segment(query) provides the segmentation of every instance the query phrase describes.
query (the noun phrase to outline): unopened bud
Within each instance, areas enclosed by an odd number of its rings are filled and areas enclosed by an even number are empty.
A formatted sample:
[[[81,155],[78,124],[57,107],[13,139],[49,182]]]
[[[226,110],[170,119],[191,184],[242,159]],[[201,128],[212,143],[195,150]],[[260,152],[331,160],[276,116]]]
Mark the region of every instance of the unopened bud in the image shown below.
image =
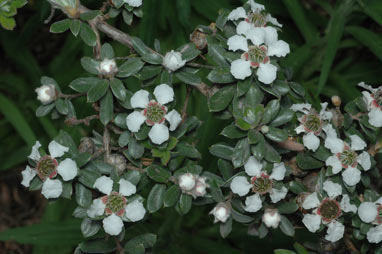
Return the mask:
[[[122,175],[124,172],[126,168],[126,160],[122,155],[114,153],[115,154],[111,154],[105,157],[105,162],[113,166],[117,169],[118,175]]]
[[[335,107],[340,107],[342,102],[340,97],[336,95],[331,97],[332,103]]]
[[[214,222],[215,223],[219,221],[225,223],[229,217],[231,213],[229,208],[228,207],[225,203],[221,202],[216,205],[210,213],[211,214],[213,215],[215,219]]]
[[[271,227],[276,229],[280,223],[281,217],[277,209],[273,209],[267,208],[264,213],[262,219],[263,223],[268,227]]]
[[[180,68],[184,66],[186,62],[186,60],[183,60],[180,52],[175,52],[174,50],[170,50],[172,51],[166,53],[165,57],[163,59],[163,66],[170,71],[175,71]]]
[[[48,104],[56,99],[57,99],[58,94],[56,89],[54,85],[42,85],[35,90],[37,94],[37,99],[41,101],[41,103],[46,104]]]
[[[209,186],[206,182],[206,178],[204,177],[197,177],[196,184],[191,193],[194,198],[198,197],[202,197],[206,195],[206,190]]]
[[[183,191],[190,191],[195,187],[196,183],[196,178],[193,174],[189,173],[186,173],[179,176],[178,181],[179,186],[182,190]]]
[[[267,125],[263,125],[261,128],[261,132],[264,134],[267,134],[269,131],[269,127]]]
[[[207,34],[203,32],[198,29],[195,29],[193,33],[190,36],[190,41],[195,45],[197,49],[201,50],[204,49],[207,45]]]
[[[110,77],[114,76],[114,74],[118,72],[118,69],[116,63],[114,59],[108,59],[106,58],[100,62],[98,69],[99,73],[105,76]]]

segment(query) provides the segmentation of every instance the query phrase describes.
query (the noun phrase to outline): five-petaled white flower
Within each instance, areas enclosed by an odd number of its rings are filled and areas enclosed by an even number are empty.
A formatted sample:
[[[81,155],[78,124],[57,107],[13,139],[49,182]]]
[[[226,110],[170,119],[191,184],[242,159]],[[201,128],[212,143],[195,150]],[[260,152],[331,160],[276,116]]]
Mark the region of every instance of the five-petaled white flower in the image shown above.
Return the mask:
[[[236,176],[232,181],[230,185],[232,192],[240,196],[244,196],[248,194],[251,188],[255,194],[246,197],[244,209],[248,212],[255,212],[259,211],[262,207],[262,202],[261,195],[268,193],[271,199],[272,203],[276,203],[283,199],[286,195],[288,191],[286,187],[282,186],[280,190],[273,187],[275,181],[281,181],[284,179],[286,171],[285,165],[282,163],[275,163],[271,174],[269,176],[266,171],[262,171],[263,165],[262,163],[258,161],[255,157],[251,156],[248,161],[244,166],[246,174],[252,177],[251,178],[249,183],[247,177],[243,176]]]
[[[375,127],[382,127],[382,87],[374,88],[370,87],[372,86],[367,85],[363,82],[357,84],[362,87],[371,92],[371,93],[364,91],[362,92],[363,96],[363,98],[367,106],[368,111],[369,111],[368,115],[369,119],[369,124]]]
[[[315,152],[318,148],[320,144],[320,139],[316,136],[319,136],[326,121],[331,119],[333,115],[332,113],[326,110],[328,103],[321,103],[321,110],[318,114],[315,109],[312,108],[311,104],[293,104],[290,109],[296,112],[301,112],[304,114],[297,120],[301,123],[295,130],[297,134],[305,133],[303,137],[303,142],[304,146],[311,150]]]
[[[174,131],[182,120],[180,115],[175,109],[169,112],[166,106],[163,105],[174,101],[174,91],[168,84],[161,84],[156,87],[154,91],[155,100],[149,100],[149,93],[144,90],[137,91],[131,98],[131,106],[134,108],[140,108],[144,110],[140,111],[134,111],[127,116],[126,121],[128,129],[133,132],[138,132],[141,126],[145,121],[147,125],[152,126],[152,127],[148,134],[152,142],[159,145],[168,140],[169,138],[169,130]],[[170,124],[169,129],[165,123],[166,119]]]
[[[186,62],[186,60],[183,60],[180,52],[176,52],[173,50],[169,51],[171,52],[167,52],[163,59],[163,66],[170,71],[175,71],[184,66]]]
[[[365,151],[359,154],[355,151],[360,151],[364,150],[367,146],[366,142],[361,139],[358,135],[350,135],[349,137],[351,141],[350,145],[337,137],[337,134],[334,128],[329,124],[328,124],[322,128],[326,133],[325,143],[325,147],[331,151],[333,155],[327,158],[326,165],[332,167],[332,172],[335,174],[339,173],[343,168],[345,169],[342,173],[343,180],[347,185],[352,186],[356,185],[360,181],[361,177],[361,171],[356,167],[359,165],[366,171],[371,168],[371,162],[369,153]]]
[[[65,152],[69,151],[68,147],[63,146],[55,141],[51,141],[48,146],[48,148],[50,155],[41,156],[38,150],[41,146],[40,142],[38,140],[32,148],[32,152],[28,157],[32,160],[36,162],[36,168],[31,168],[30,166],[26,166],[26,169],[22,173],[23,179],[21,183],[24,187],[29,187],[31,182],[36,175],[43,181],[42,189],[42,193],[47,199],[52,198],[57,198],[62,194],[63,188],[62,183],[59,179],[54,179],[58,174],[62,177],[63,181],[69,181],[73,179],[77,176],[78,169],[77,168],[76,162],[69,158],[67,158],[59,163],[56,158],[63,156]]]
[[[343,237],[345,226],[341,223],[336,220],[341,216],[341,210],[346,213],[350,212],[355,213],[357,212],[357,207],[350,203],[350,199],[347,194],[343,194],[342,197],[341,202],[338,202],[337,199],[342,193],[342,188],[340,184],[333,182],[329,180],[326,180],[323,185],[323,188],[327,194],[327,197],[324,197],[321,201],[318,197],[317,192],[312,193],[307,196],[306,197],[302,205],[305,210],[313,209],[312,214],[305,214],[302,221],[309,231],[313,233],[320,229],[321,224],[327,225],[328,229],[326,234],[325,239],[331,242],[335,242],[339,240]]]
[[[229,38],[227,42],[230,51],[243,51],[240,58],[232,62],[230,70],[232,75],[237,79],[244,79],[252,75],[252,69],[258,68],[256,73],[260,82],[266,84],[271,84],[276,79],[277,73],[277,67],[270,63],[270,56],[284,57],[290,52],[289,45],[285,42],[281,40],[277,40],[277,36],[271,41],[267,41],[263,30],[258,28],[251,28],[246,32],[245,37],[240,35],[235,35]],[[248,45],[248,38],[252,43],[252,45]]]
[[[138,221],[144,218],[146,211],[141,201],[136,199],[128,204],[126,197],[130,196],[136,193],[136,186],[130,182],[124,179],[119,179],[119,192],[113,192],[113,181],[110,177],[104,176],[100,176],[95,182],[93,187],[97,189],[102,193],[107,195],[100,198],[93,200],[92,205],[88,208],[87,213],[90,218],[95,218],[107,216],[103,218],[103,225],[105,232],[111,235],[118,235],[122,231],[123,225],[123,221],[134,222]]]
[[[382,240],[382,218],[381,214],[382,210],[382,198],[379,198],[377,201],[373,202],[362,202],[358,208],[358,215],[363,222],[366,223],[372,224],[378,226],[372,227],[370,228],[367,233],[367,238],[370,243],[374,243],[379,244]]]

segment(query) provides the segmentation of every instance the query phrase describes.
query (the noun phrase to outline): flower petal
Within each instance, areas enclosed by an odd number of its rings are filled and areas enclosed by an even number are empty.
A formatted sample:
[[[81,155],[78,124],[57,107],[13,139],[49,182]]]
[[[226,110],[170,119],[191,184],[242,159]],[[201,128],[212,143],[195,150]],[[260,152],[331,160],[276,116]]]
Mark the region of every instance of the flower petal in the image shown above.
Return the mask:
[[[265,32],[265,43],[266,45],[270,45],[274,43],[278,40],[278,36],[277,31],[274,27],[268,26],[267,26],[263,28]]]
[[[135,93],[134,94],[131,98],[130,101],[132,107],[135,108],[145,108],[149,102],[149,93],[146,91],[141,89]]]
[[[368,110],[370,110],[374,107],[373,104],[374,99],[369,92],[365,91],[362,92],[363,96],[363,99],[367,106]]]
[[[153,93],[157,101],[161,104],[166,104],[173,101],[174,99],[174,92],[173,88],[166,84],[162,84],[157,86],[156,86]]]
[[[110,177],[104,176],[100,176],[102,177],[97,178],[93,186],[93,187],[97,189],[101,192],[108,195],[112,192],[113,185],[113,181]]]
[[[265,33],[264,29],[257,27],[251,27],[245,34],[247,39],[251,40],[251,42],[255,45],[259,46],[264,43],[265,37]]]
[[[302,221],[303,223],[309,231],[313,233],[317,231],[320,227],[321,223],[321,216],[314,214],[305,214]]]
[[[119,193],[120,193],[125,196],[129,196],[136,193],[136,186],[134,185],[130,182],[124,179],[120,179],[119,182]]]
[[[33,160],[37,161],[41,158],[40,154],[38,150],[41,146],[41,143],[38,141],[36,141],[35,145],[33,145],[31,153],[28,157]]]
[[[247,77],[251,76],[252,72],[251,67],[251,63],[248,61],[241,59],[236,59],[238,60],[234,60],[231,64],[230,71],[233,76],[237,79],[239,79],[243,80]]]
[[[314,192],[305,197],[305,199],[302,205],[303,208],[306,209],[310,209],[318,207],[318,206],[320,203],[316,192]]]
[[[320,140],[313,132],[309,132],[303,136],[303,143],[305,147],[314,152],[317,150],[320,144]]]
[[[172,131],[174,131],[178,126],[181,123],[182,119],[181,115],[174,109],[167,113],[165,117],[166,119],[170,124],[169,130]]]
[[[123,1],[129,5],[129,6],[134,7],[140,7],[142,4],[142,0],[125,0]]]
[[[229,20],[237,20],[242,18],[246,18],[247,17],[245,9],[243,7],[239,7],[231,11],[227,18]]]
[[[332,119],[333,115],[333,113],[328,111],[326,111],[326,109],[328,105],[328,103],[326,102],[322,103],[321,104],[321,109],[319,114],[322,120],[328,120]]]
[[[168,127],[163,124],[159,124],[155,123],[152,127],[148,134],[148,135],[153,143],[156,144],[160,145],[161,144],[169,139],[169,131]]]
[[[127,205],[125,211],[126,211],[125,215],[130,221],[135,222],[143,219],[146,213],[146,211],[141,201],[135,200]]]
[[[358,135],[351,135],[349,136],[351,140],[351,149],[356,151],[363,150],[366,146],[367,148],[367,145],[365,141],[361,139]]]
[[[289,44],[282,40],[279,40],[273,43],[268,46],[268,50],[267,55],[269,56],[284,57],[288,54],[290,53],[290,49]]]
[[[31,167],[27,165],[25,169],[21,172],[23,179],[21,183],[23,186],[27,187],[31,186],[30,185],[31,180],[35,177],[37,173],[36,170],[32,169]]]
[[[99,216],[102,216],[104,213],[105,207],[106,209],[106,204],[103,203],[101,199],[102,198],[97,198],[99,199],[94,199],[91,205],[87,210],[87,215],[91,218],[95,218]]]
[[[235,51],[240,50],[244,51],[248,51],[248,46],[247,39],[243,36],[238,35],[234,35],[228,39],[227,44],[229,48],[229,50]]]
[[[51,198],[58,198],[61,194],[63,190],[63,187],[61,181],[56,179],[54,180],[49,179],[51,178],[47,178],[43,184],[42,188],[42,192],[41,192],[44,197],[48,199]]]
[[[329,124],[328,124],[323,127],[323,129],[327,136],[325,140],[325,142],[324,146],[329,149],[334,154],[338,153],[342,153],[344,148],[344,143],[341,139],[337,138],[337,134],[334,128]]]
[[[244,210],[248,212],[252,212],[253,213],[259,211],[262,207],[262,201],[259,194],[257,192],[256,194],[249,196],[246,197]]]
[[[296,112],[301,112],[305,114],[309,114],[309,113],[311,109],[312,105],[307,103],[302,103],[298,104],[294,104],[289,108],[292,110]]]
[[[146,118],[141,112],[135,111],[131,113],[126,117],[126,122],[128,129],[132,132],[137,132],[139,131],[142,124],[146,121]]]
[[[327,180],[323,183],[323,188],[327,193],[330,198],[333,199],[338,196],[342,194],[342,188],[340,184],[332,182],[333,181]]]
[[[280,181],[284,179],[286,171],[286,169],[284,163],[276,163],[275,162],[274,167],[270,176],[270,179],[277,180],[275,181]]]
[[[342,169],[342,164],[341,162],[336,155],[331,155],[333,156],[328,157],[325,163],[326,163],[326,166],[331,166],[333,174],[335,174],[339,173]]]
[[[335,221],[332,221],[328,226],[328,228],[327,233],[325,237],[326,240],[331,242],[335,242],[339,240],[343,237],[345,228],[344,225],[339,222]]]
[[[286,194],[287,194],[288,190],[286,187],[282,186],[282,188],[280,190],[273,188],[270,193],[270,196],[272,203],[276,203],[285,198]]]
[[[342,172],[342,176],[345,183],[350,186],[355,186],[361,179],[361,171],[356,168],[350,167],[348,168]]]
[[[246,3],[249,3],[251,7],[251,10],[254,12],[259,12],[263,10],[265,10],[265,6],[261,4],[256,3],[254,0],[250,0]]]
[[[68,181],[73,179],[77,176],[78,170],[77,165],[75,161],[69,158],[67,158],[64,160],[58,165],[57,170],[58,174],[60,174],[64,181]]]
[[[277,75],[277,67],[269,63],[266,64],[260,63],[260,65],[257,71],[258,80],[265,84],[270,84],[276,79]]]
[[[250,156],[246,164],[244,165],[245,171],[249,176],[257,176],[257,177],[261,175],[262,163],[259,162],[254,156]]]
[[[242,21],[237,25],[236,29],[236,33],[240,35],[245,35],[249,29],[251,29],[253,26],[249,23],[245,21]]]
[[[357,206],[350,203],[350,199],[348,195],[347,194],[343,194],[342,196],[342,200],[341,201],[340,206],[343,211],[347,213],[347,212],[351,212],[356,213],[357,211]]]
[[[237,194],[240,196],[244,196],[248,193],[252,186],[251,185],[247,180],[247,178],[243,176],[236,176],[232,181],[230,185],[230,187],[233,193]]]
[[[382,127],[382,110],[379,108],[373,108],[368,114],[369,120],[368,120],[370,125],[371,125],[378,128],[381,127]]]
[[[103,227],[106,233],[110,235],[118,235],[121,233],[123,226],[123,222],[121,218],[113,213],[109,216],[103,219]]]
[[[268,22],[276,26],[281,27],[282,27],[282,24],[279,23],[276,18],[272,17],[271,14],[267,14],[266,18],[266,22]]]
[[[53,140],[53,141],[50,142],[48,146],[48,149],[51,157],[55,158],[60,157],[64,155],[64,153],[69,151],[69,148],[64,146]]]
[[[375,204],[371,202],[364,202],[360,204],[358,208],[358,215],[362,221],[366,223],[370,223],[374,221],[376,218],[378,214],[378,210],[376,204]]]
[[[381,242],[382,240],[382,225],[378,225],[378,226],[371,228],[367,233],[367,238],[370,243],[376,243],[376,244]]]
[[[362,153],[358,155],[358,159],[357,160],[358,162],[366,172],[367,171],[371,168],[371,161],[370,156],[368,152],[365,151],[363,152]]]

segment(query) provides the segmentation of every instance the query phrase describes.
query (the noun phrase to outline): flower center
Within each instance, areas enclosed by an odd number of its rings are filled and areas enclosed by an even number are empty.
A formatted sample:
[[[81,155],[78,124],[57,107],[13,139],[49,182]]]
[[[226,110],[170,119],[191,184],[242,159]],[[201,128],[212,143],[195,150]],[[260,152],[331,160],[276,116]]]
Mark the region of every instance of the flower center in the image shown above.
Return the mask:
[[[263,45],[262,46],[258,46],[254,45],[253,46],[249,46],[249,48],[248,52],[244,53],[242,56],[244,59],[251,62],[251,66],[254,67],[258,67],[260,63],[264,63],[265,64],[269,62],[269,58],[267,55],[267,47]]]
[[[144,115],[145,115],[147,119],[146,122],[148,125],[152,125],[155,123],[162,123],[165,119],[165,115],[167,110],[166,107],[154,101],[150,101],[148,105],[144,111]]]
[[[332,199],[327,198],[323,200],[320,205],[317,212],[321,216],[323,220],[329,222],[339,217],[341,213],[340,205],[339,204],[336,200],[332,200]]]
[[[41,180],[45,180],[47,177],[52,178],[56,176],[57,175],[57,171],[56,170],[58,165],[57,160],[47,155],[42,157],[41,157],[38,163],[37,162],[37,167],[36,167],[38,175],[39,176]]]
[[[247,22],[251,23],[252,24],[256,27],[262,27],[266,26],[266,19],[264,14],[256,12],[251,12],[248,16]]]
[[[375,93],[373,93],[374,100],[374,104],[377,104],[374,106],[381,107],[382,107],[382,89],[378,89]]]
[[[272,180],[269,177],[269,176],[264,173],[262,173],[260,177],[252,177],[251,181],[252,185],[252,188],[253,192],[256,192],[260,194],[264,194],[270,192],[272,188],[273,184]]]
[[[377,206],[377,209],[378,213],[376,219],[376,220],[378,224],[382,224],[382,207],[379,203]]]
[[[115,192],[112,192],[109,196],[105,196],[107,197],[106,203],[106,207],[105,210],[107,215],[114,213],[118,215],[118,216],[122,216],[124,213],[124,209],[126,205],[126,201],[127,202],[125,197],[119,193]]]
[[[342,164],[343,167],[346,168],[350,166],[352,167],[356,167],[358,163],[357,162],[357,158],[358,156],[356,152],[350,149],[350,147],[346,146],[343,152],[338,154],[337,155]]]
[[[313,113],[311,113],[309,114],[304,116],[304,127],[306,131],[315,133],[317,136],[321,131],[322,127],[322,123],[320,118],[317,114]]]

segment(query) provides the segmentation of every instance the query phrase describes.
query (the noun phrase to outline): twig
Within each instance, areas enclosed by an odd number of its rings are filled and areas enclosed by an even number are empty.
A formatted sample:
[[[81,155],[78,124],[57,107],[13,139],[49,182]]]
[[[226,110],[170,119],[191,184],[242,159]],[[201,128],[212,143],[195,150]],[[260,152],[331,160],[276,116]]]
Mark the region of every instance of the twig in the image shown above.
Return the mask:
[[[125,132],[116,126],[110,124],[109,123],[108,128],[114,132],[115,134],[119,134],[119,135]]]
[[[182,123],[184,122],[187,116],[187,109],[189,101],[190,96],[192,92],[192,87],[188,86],[187,89],[186,97],[185,100],[183,108],[181,114],[182,119]]]
[[[136,167],[129,163],[129,164],[126,165],[126,168],[133,171],[137,171],[141,173],[145,173],[145,170],[142,168]]]
[[[304,150],[304,148],[303,144],[297,142],[292,139],[288,139],[288,140],[282,142],[278,142],[276,143],[280,148],[284,148],[289,150],[294,151],[300,152]]]
[[[71,94],[67,94],[59,93],[58,97],[61,98],[67,99],[71,99],[79,97],[84,96],[87,94],[85,93]]]
[[[49,16],[45,21],[44,19],[44,24],[48,24],[52,19],[55,13],[55,9],[52,5],[51,7],[51,11]]]
[[[209,86],[206,84],[202,82],[202,83],[198,84],[200,85],[195,86],[202,94],[208,98],[212,96],[217,90],[219,90],[220,89],[216,86]]]
[[[199,64],[195,63],[187,63],[187,66],[196,67],[204,68],[209,69],[215,69],[216,67],[208,65]]]
[[[99,115],[92,115],[87,117],[86,117],[82,119],[78,119],[74,117],[68,118],[65,120],[65,124],[72,126],[74,125],[85,124],[87,126],[89,126],[91,120],[95,119],[99,119]]]
[[[360,254],[360,253],[353,243],[351,242],[350,237],[352,236],[346,235],[345,234],[344,241],[344,242],[346,246],[349,250],[350,252],[348,253],[353,254]]]
[[[96,36],[96,44],[93,50],[94,50],[94,55],[96,59],[100,59],[101,57],[101,43],[99,31],[98,32],[97,25],[95,23],[89,22],[92,29]]]
[[[103,147],[105,151],[106,154],[105,154],[107,158],[110,154],[110,134],[107,126],[105,126],[103,136]]]
[[[119,254],[124,254],[124,249],[121,244],[118,238],[119,237],[115,237],[116,246],[117,250],[116,253]]]

